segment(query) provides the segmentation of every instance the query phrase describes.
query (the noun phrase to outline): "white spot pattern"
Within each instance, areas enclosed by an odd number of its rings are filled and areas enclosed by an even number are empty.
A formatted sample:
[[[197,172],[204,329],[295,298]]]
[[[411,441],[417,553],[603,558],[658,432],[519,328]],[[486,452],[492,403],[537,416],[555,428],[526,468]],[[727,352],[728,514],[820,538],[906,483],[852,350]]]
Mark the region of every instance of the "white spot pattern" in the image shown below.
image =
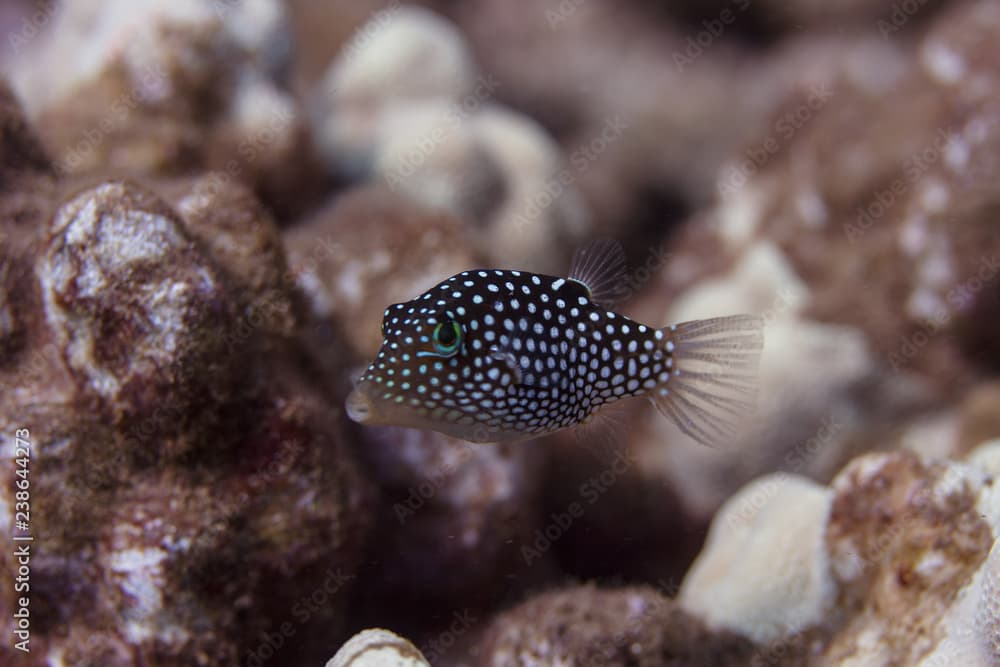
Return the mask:
[[[601,308],[590,300],[585,286],[576,281],[521,272],[496,270],[459,273],[408,303],[391,305],[383,314],[383,347],[360,380],[377,382],[382,400],[411,409],[420,417],[466,425],[478,423],[495,432],[545,433],[579,423],[600,406],[624,397],[663,391],[671,376],[673,345],[662,332]],[[458,324],[461,340],[452,352],[449,339],[435,340],[439,327],[450,332],[452,323]]]

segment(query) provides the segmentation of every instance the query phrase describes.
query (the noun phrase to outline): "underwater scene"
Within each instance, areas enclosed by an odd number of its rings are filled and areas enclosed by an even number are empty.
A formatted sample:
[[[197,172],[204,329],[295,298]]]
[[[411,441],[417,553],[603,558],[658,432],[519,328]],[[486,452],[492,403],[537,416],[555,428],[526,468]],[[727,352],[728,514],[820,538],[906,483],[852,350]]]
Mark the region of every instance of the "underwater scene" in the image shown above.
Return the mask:
[[[463,0],[0,0],[0,667],[988,667],[1000,664],[1000,2],[989,0]]]

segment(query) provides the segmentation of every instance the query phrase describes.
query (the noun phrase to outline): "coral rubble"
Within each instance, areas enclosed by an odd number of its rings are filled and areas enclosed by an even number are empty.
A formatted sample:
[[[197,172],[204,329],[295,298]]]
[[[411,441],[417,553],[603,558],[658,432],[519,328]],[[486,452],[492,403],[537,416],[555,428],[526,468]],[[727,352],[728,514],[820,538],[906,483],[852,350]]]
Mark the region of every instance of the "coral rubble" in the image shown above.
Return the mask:
[[[415,666],[984,666],[1000,664],[1000,225],[1000,4],[987,0],[878,3],[576,1],[330,2],[260,0],[10,1],[0,9],[0,276],[0,531],[9,547],[0,552],[0,663],[33,666]],[[354,424],[343,412],[353,381],[382,344],[382,313],[463,269],[508,268],[564,276],[576,246],[601,235],[621,240],[630,265],[620,312],[651,327],[746,311],[766,323],[756,411],[714,449],[694,444],[644,401],[627,402],[576,431],[505,445],[474,444],[427,431]]]

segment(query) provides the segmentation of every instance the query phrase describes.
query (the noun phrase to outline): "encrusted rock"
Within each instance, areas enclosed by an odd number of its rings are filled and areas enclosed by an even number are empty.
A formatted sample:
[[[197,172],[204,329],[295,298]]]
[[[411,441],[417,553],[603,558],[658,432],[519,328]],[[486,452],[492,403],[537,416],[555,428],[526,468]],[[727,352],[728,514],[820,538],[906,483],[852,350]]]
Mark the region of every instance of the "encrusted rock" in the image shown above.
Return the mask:
[[[37,291],[34,287],[33,264],[40,232],[44,227],[46,217],[51,214],[55,169],[36,134],[25,118],[22,108],[6,81],[0,79],[0,369],[10,365],[17,354],[30,342],[28,334],[36,308]],[[13,382],[5,385],[16,386]]]
[[[333,170],[386,183],[390,189],[430,208],[449,212],[469,220],[469,237],[481,254],[504,266],[516,258],[520,269],[560,272],[568,253],[551,253],[553,247],[571,247],[587,233],[590,221],[585,204],[573,184],[572,170],[544,129],[532,119],[494,103],[503,84],[488,72],[476,78],[476,69],[462,35],[448,21],[422,8],[390,7],[372,17],[335,59],[315,96],[313,115],[319,144]]]
[[[46,21],[47,30],[20,46],[10,71],[15,86],[37,124],[59,170],[66,174],[105,173],[109,169],[130,175],[170,175],[206,166],[217,168],[229,180],[240,181],[255,187],[280,209],[297,211],[315,192],[317,180],[301,113],[281,82],[289,61],[291,41],[285,7],[274,0],[249,0],[245,2],[215,2],[211,0],[153,0],[102,2],[83,1],[55,7]]]
[[[981,568],[994,541],[991,522],[996,520],[996,503],[985,517],[980,499],[994,494],[992,479],[976,469],[946,462],[925,463],[909,452],[882,455],[874,454],[860,457],[839,474],[832,485],[835,494],[826,537],[832,571],[842,591],[837,607],[849,616],[827,646],[823,657],[832,663],[883,664],[886,660],[915,665],[938,648],[948,633],[941,619]]]
[[[974,452],[967,463],[923,460],[909,451],[865,455],[853,460],[827,488],[781,473],[757,480],[731,499],[716,518],[705,549],[683,583],[679,600],[684,609],[713,626],[725,626],[758,642],[750,664],[884,666],[889,664],[986,666],[996,663],[997,618],[994,527],[1000,514],[1000,499],[993,475],[998,468],[997,444],[986,443]]]
[[[992,296],[1000,270],[1000,243],[990,223],[997,198],[995,153],[1000,137],[995,125],[996,97],[985,92],[1000,87],[993,36],[1000,23],[1000,14],[994,2],[959,4],[938,15],[925,35],[891,75],[868,79],[843,74],[828,83],[826,96],[802,107],[785,140],[777,143],[773,153],[764,150],[768,136],[755,143],[753,156],[743,155],[719,175],[721,204],[714,215],[721,247],[737,250],[756,238],[774,239],[813,295],[803,314],[812,319],[850,324],[865,332],[873,351],[893,370],[927,378],[932,388],[949,394],[954,382],[967,380],[980,368],[997,364],[996,299]],[[907,97],[906,109],[883,103],[888,94]],[[958,95],[962,104],[950,103]]]
[[[753,646],[747,641],[725,632],[712,633],[699,621],[651,588],[644,587],[604,590],[588,587],[577,587],[540,595],[503,614],[493,621],[484,639],[477,664],[483,667],[514,667],[525,665],[582,664],[598,666],[645,666],[662,665],[666,659],[677,665],[696,666],[746,664]]]
[[[354,189],[309,221],[289,231],[286,237],[292,271],[309,301],[313,314],[320,319],[334,317],[345,327],[344,334],[361,358],[373,356],[380,347],[382,314],[390,304],[409,300],[450,275],[478,265],[468,244],[463,237],[461,222],[453,217],[429,211],[380,187]]]
[[[295,333],[301,313],[297,313],[293,291],[296,284],[287,263],[283,241],[272,217],[246,187],[218,178],[218,174],[213,173],[193,181],[175,197],[175,209],[183,217],[187,230],[200,241],[227,276],[243,309],[239,317],[244,328],[260,328],[266,334],[288,337]]]
[[[45,314],[66,362],[85,390],[101,398],[117,414],[147,414],[170,398],[188,404],[208,398],[221,399],[234,381],[242,350],[225,337],[235,321],[230,290],[200,247],[191,239],[176,216],[161,200],[144,190],[125,183],[107,183],[79,194],[63,205],[52,224],[45,253],[37,267],[45,299]]]
[[[366,488],[345,446],[343,434],[301,391],[279,380],[278,396],[256,403],[255,422],[183,436],[239,438],[239,455],[234,459],[229,442],[220,447],[225,455],[201,458],[199,464],[135,465],[128,444],[142,437],[89,420],[72,405],[20,412],[27,422],[13,422],[0,413],[0,425],[6,430],[30,422],[34,450],[31,469],[35,545],[31,561],[32,655],[69,664],[131,665],[143,655],[167,664],[215,665],[248,660],[250,655],[276,650],[274,637],[298,633],[296,652],[318,658],[326,650],[317,626],[338,632],[359,561],[367,518],[359,510],[367,503]],[[0,561],[0,570],[16,572],[17,561],[8,553]],[[12,467],[3,472],[4,489],[14,489]],[[12,592],[0,599],[0,608],[13,608]],[[13,440],[4,439],[4,455],[13,458]],[[11,513],[4,512],[2,524],[9,534]],[[4,493],[0,505],[13,507],[12,497]]]
[[[383,492],[376,532],[372,539],[382,557],[368,569],[370,598],[380,595],[387,600],[409,597],[448,609],[481,606],[510,593],[518,573],[536,564],[523,560],[521,546],[530,542],[539,521],[535,509],[541,489],[544,452],[530,448],[470,443],[436,433],[390,427],[366,428],[360,454]]]
[[[15,254],[2,289],[18,288],[19,325],[26,341],[0,369],[6,389],[0,396],[0,430],[30,430],[31,529],[36,541],[31,560],[32,658],[41,663],[131,665],[136,663],[210,665],[235,663],[275,654],[296,632],[296,654],[317,662],[329,649],[316,627],[339,633],[371,518],[359,510],[370,503],[369,489],[348,449],[342,417],[317,396],[285,353],[296,325],[291,282],[278,232],[249,192],[232,185],[213,190],[203,181],[181,188],[177,212],[150,191],[128,183],[110,182],[80,192],[60,207],[44,239],[16,230],[7,241]],[[12,534],[14,467],[1,472],[0,527]],[[13,574],[20,565],[9,552],[0,561],[0,570]],[[8,620],[17,601],[10,590],[0,601]],[[23,253],[39,253],[34,272],[21,266]],[[263,323],[253,317],[272,301],[279,305]],[[14,458],[13,438],[0,439],[6,459]],[[249,355],[250,349],[269,349],[268,356]],[[10,659],[12,649],[3,646],[0,660]]]

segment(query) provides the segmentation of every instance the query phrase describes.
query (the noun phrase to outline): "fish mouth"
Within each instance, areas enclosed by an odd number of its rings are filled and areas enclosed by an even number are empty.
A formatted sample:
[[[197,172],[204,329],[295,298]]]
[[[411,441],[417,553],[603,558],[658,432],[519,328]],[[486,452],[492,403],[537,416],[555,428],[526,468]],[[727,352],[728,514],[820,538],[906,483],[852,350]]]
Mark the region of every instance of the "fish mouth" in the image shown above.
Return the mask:
[[[374,407],[368,397],[362,392],[360,387],[353,390],[349,395],[346,401],[346,409],[348,417],[355,422],[362,424],[368,424],[374,422]]]

